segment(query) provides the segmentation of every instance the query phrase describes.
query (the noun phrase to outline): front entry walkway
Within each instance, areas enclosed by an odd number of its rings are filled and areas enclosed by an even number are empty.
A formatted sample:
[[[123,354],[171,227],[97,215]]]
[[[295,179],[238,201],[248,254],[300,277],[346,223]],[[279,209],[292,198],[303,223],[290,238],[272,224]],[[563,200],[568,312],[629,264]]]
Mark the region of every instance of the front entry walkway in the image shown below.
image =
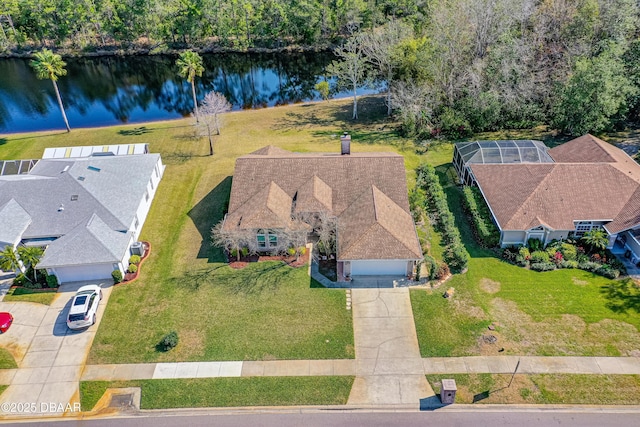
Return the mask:
[[[351,289],[352,299],[354,332],[356,363],[356,378],[349,397],[348,405],[367,406],[402,405],[414,405],[419,409],[421,400],[435,395],[424,375],[424,370],[420,354],[408,289],[404,288],[376,288],[374,289]]]

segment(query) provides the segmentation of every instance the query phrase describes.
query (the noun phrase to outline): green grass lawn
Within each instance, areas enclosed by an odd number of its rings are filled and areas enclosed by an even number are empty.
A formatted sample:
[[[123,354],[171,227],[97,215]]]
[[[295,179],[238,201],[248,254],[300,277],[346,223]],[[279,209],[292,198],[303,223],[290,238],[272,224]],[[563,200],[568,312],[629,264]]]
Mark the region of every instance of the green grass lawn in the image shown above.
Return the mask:
[[[452,152],[451,144],[440,144],[430,149],[426,156],[428,161],[436,166],[466,247],[471,256],[468,272],[453,277],[445,286],[455,288],[455,298],[447,299],[442,297],[443,288],[434,291],[412,290],[411,295],[420,346],[423,356],[451,356],[480,354],[587,355],[619,356],[635,354],[640,348],[640,291],[629,279],[613,281],[581,270],[559,270],[541,273],[531,271],[503,262],[493,251],[480,248],[473,240],[470,225],[461,208],[461,192],[448,177]],[[492,334],[498,338],[497,344],[483,344],[481,334]],[[488,331],[487,326],[492,323],[497,325],[496,331]]]
[[[21,302],[32,302],[46,305],[50,305],[56,297],[57,293],[57,289],[49,289],[42,291],[37,291],[24,288],[15,288],[10,290],[4,298],[3,301],[12,302],[20,301]]]
[[[229,195],[235,158],[269,144],[300,152],[338,152],[340,148],[339,136],[346,130],[352,134],[352,151],[395,151],[405,155],[409,183],[415,180],[413,171],[420,161],[411,142],[397,135],[386,119],[384,101],[380,96],[361,99],[359,107],[363,118],[357,122],[350,121],[350,101],[335,101],[229,113],[223,119],[222,133],[214,142],[215,156],[208,156],[208,144],[205,138],[194,138],[190,120],[186,120],[91,129],[74,129],[71,133],[59,132],[0,136],[0,159],[40,158],[45,147],[133,143],[149,143],[151,152],[160,152],[167,167],[140,238],[152,242],[153,250],[137,281],[114,289],[88,359],[88,363],[116,363],[162,361],[311,358],[353,358],[353,339],[351,313],[345,309],[345,291],[319,289],[310,281],[305,268],[294,270],[271,263],[251,266],[242,271],[233,271],[224,265],[221,251],[210,246],[210,230],[222,217]],[[154,345],[171,330],[177,330],[181,344],[167,353],[156,352]]]
[[[261,377],[148,380],[109,382],[101,381],[80,383],[81,406],[83,411],[90,411],[109,387],[141,387],[141,409],[150,409],[208,407],[319,405],[342,405],[346,404],[354,378],[350,376],[323,376],[321,377]]]
[[[18,367],[15,361],[15,360],[9,351],[5,349],[0,347],[0,369],[13,369]]]
[[[568,404],[591,405],[640,405],[640,375],[577,375],[573,374],[533,375],[515,375],[511,382],[512,374],[462,374],[448,375],[427,375],[427,379],[433,387],[435,393],[439,395],[442,377],[455,379],[457,388],[456,403],[503,404]]]

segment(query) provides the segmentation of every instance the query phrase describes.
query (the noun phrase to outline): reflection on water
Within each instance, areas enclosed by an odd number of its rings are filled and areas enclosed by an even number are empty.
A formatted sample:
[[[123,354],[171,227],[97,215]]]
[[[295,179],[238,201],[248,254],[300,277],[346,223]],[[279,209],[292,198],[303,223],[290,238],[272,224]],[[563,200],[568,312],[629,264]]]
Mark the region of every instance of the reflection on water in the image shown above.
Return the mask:
[[[189,84],[176,74],[175,57],[165,56],[113,57],[66,59],[68,75],[60,78],[58,82],[71,127],[87,127],[176,118],[190,115],[193,103]],[[198,98],[202,99],[206,93],[213,90],[224,93],[235,109],[256,108],[279,105],[319,98],[313,86],[321,80],[325,68],[332,58],[328,53],[309,53],[305,54],[229,54],[203,55],[205,71],[202,77],[196,79]],[[0,64],[0,132],[16,132],[64,128],[51,82],[37,79],[25,59],[1,59]]]

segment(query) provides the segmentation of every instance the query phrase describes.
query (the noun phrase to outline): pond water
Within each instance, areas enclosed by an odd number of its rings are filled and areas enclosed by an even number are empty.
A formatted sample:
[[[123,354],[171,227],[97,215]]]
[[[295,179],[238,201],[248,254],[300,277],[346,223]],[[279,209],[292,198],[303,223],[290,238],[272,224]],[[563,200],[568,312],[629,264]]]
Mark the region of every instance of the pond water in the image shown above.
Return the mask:
[[[67,59],[67,75],[59,78],[58,83],[71,128],[102,126],[178,118],[190,115],[194,106],[189,83],[177,75],[174,56],[134,56]],[[202,77],[196,78],[196,89],[199,100],[209,91],[222,92],[236,109],[260,108],[318,99],[319,95],[314,89],[315,84],[323,79],[326,66],[334,59],[331,53],[266,54],[217,54],[203,55],[205,71]],[[0,59],[0,133],[10,133],[41,130],[65,129],[51,80],[38,80],[26,59]],[[372,88],[362,88],[358,94],[374,93]],[[336,92],[333,97],[349,96],[347,92]]]

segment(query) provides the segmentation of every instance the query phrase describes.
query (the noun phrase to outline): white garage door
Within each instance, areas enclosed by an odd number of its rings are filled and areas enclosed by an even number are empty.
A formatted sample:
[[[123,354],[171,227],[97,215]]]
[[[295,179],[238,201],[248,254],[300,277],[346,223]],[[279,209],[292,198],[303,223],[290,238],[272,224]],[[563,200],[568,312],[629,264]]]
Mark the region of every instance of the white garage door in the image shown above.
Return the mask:
[[[406,275],[407,264],[407,260],[360,260],[356,261],[351,261],[351,273],[353,276],[358,275],[398,275],[402,276]]]
[[[55,269],[60,283],[65,283],[79,281],[84,281],[104,279],[111,279],[111,274],[113,270],[113,264],[96,264],[96,265],[65,267],[59,267]]]

